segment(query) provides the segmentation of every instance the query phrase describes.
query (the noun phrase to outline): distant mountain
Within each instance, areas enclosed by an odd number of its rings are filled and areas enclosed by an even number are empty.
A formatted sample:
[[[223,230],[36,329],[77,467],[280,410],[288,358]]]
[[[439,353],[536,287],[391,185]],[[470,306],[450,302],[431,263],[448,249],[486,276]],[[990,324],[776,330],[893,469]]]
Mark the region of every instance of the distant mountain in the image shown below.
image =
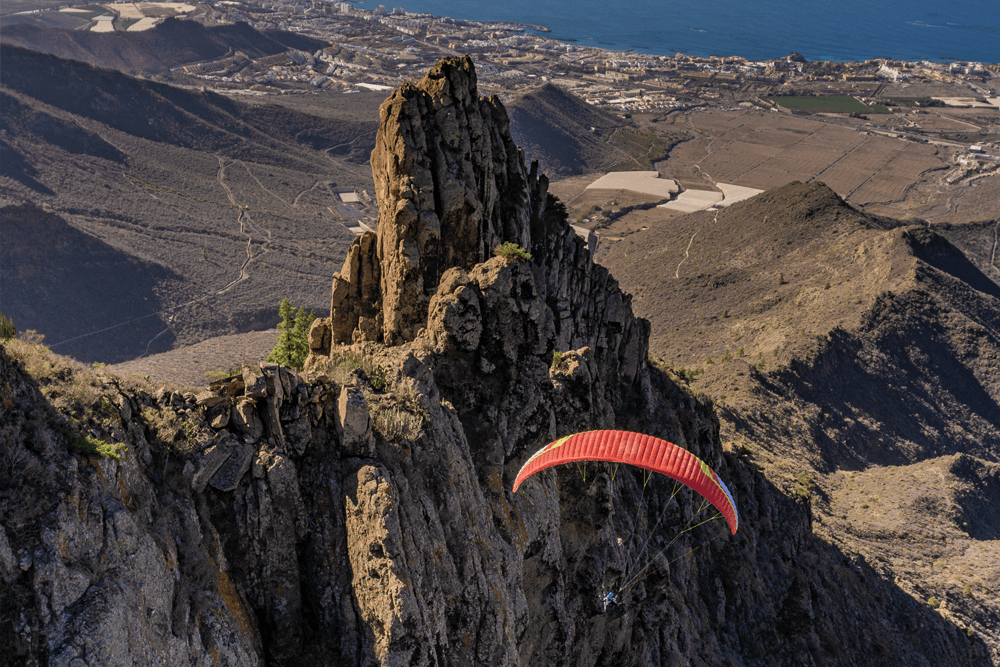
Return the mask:
[[[253,59],[294,49],[312,52],[329,44],[303,35],[274,30],[261,33],[246,23],[208,27],[194,21],[169,18],[148,31],[99,33],[63,28],[44,28],[18,23],[6,25],[0,32],[0,42],[87,63],[96,66],[132,73],[160,73],[178,65],[224,57],[240,50]]]
[[[790,489],[811,497],[816,532],[885,567],[887,574],[918,599],[944,601],[949,614],[1000,651],[1000,635],[993,620],[1000,615],[996,543],[999,517],[994,507],[1000,447],[1000,271],[990,258],[995,223],[927,227],[874,217],[853,209],[823,184],[791,183],[720,211],[698,212],[629,236],[609,249],[602,261],[634,297],[634,309],[653,324],[649,353],[716,403],[724,438],[766,467],[772,480],[786,474]]]
[[[343,225],[353,220],[337,211],[335,188],[372,189],[367,162],[378,118],[360,122],[349,106],[331,109],[323,118],[284,107],[246,104],[218,94],[174,87],[2,44],[0,80],[0,206],[4,281],[0,285],[0,309],[22,329],[38,329],[55,351],[87,361],[118,362],[218,335],[274,327],[280,299],[295,296],[305,308],[328,309],[329,278],[339,267],[352,234]]]
[[[524,149],[529,159],[538,159],[542,169],[551,179],[560,178],[608,168],[622,161],[622,157],[607,141],[616,129],[627,124],[622,118],[595,108],[579,98],[551,83],[547,83],[539,88],[523,95],[510,102],[507,107],[511,120],[511,134],[517,144]]]
[[[595,107],[573,94],[551,83],[546,83],[538,89],[525,93],[509,103],[508,110],[511,121],[511,133],[515,141],[525,152],[529,159],[538,159],[542,170],[553,180],[586,173],[608,171],[653,170],[656,162],[664,158],[680,137],[666,131],[642,129],[628,119]]]

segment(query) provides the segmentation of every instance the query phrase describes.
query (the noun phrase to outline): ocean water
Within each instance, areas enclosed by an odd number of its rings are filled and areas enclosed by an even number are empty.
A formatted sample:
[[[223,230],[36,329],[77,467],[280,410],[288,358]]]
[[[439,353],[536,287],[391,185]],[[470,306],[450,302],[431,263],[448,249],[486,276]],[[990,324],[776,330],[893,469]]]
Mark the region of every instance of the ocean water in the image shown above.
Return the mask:
[[[679,52],[694,56],[739,55],[752,60],[762,60],[799,52],[809,60],[859,61],[879,57],[912,60],[948,61],[952,59],[985,62],[1000,62],[1000,0],[836,0],[631,0],[627,3],[610,0],[478,0],[394,0],[410,12],[425,12],[457,19],[514,21],[546,26],[554,38],[575,39],[579,45],[670,55]],[[369,0],[360,6],[369,10],[383,0]]]

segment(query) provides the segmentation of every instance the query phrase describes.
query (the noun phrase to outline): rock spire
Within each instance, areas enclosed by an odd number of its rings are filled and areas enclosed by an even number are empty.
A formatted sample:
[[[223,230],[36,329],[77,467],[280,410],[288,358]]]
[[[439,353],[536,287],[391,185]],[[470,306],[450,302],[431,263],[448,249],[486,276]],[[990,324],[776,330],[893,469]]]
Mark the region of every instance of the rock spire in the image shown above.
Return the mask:
[[[537,161],[526,167],[524,155],[511,139],[507,112],[495,96],[484,98],[478,94],[475,69],[469,56],[439,61],[418,84],[403,84],[380,107],[380,126],[371,160],[379,209],[378,231],[361,235],[350,247],[343,269],[333,279],[330,319],[317,322],[312,353],[323,357],[331,345],[368,341],[396,345],[414,340],[437,321],[430,311],[433,300],[441,301],[449,290],[463,289],[462,281],[442,279],[451,268],[467,272],[490,258],[495,248],[508,241],[530,251],[534,288],[548,307],[538,328],[552,332],[543,343],[547,351],[592,347],[607,376],[623,371],[626,383],[634,380],[646,357],[649,324],[632,316],[629,297],[622,294],[606,270],[594,264],[584,242],[578,238],[566,221],[565,208],[547,192],[549,180],[538,172]]]

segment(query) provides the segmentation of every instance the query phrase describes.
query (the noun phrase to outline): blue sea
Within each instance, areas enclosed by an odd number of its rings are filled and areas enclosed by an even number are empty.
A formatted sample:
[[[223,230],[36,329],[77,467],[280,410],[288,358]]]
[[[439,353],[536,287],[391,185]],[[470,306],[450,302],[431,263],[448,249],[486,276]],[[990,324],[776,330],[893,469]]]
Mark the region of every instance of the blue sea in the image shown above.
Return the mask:
[[[752,60],[764,60],[799,52],[808,60],[860,61],[880,57],[908,60],[1000,62],[1000,0],[671,0],[629,0],[508,0],[498,1],[442,0],[394,0],[410,12],[424,12],[454,18],[480,21],[501,20],[542,25],[552,30],[548,37],[577,40],[577,45],[669,55],[679,52],[694,56],[739,55]],[[370,10],[383,0],[369,0],[360,6]]]

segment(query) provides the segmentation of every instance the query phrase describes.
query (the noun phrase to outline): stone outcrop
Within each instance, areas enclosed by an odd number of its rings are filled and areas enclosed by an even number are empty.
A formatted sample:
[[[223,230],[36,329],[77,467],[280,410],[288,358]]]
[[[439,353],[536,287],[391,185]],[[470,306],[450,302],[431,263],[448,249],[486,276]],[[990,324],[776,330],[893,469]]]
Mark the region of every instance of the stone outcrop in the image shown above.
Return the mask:
[[[534,323],[550,331],[540,343],[557,352],[590,346],[606,380],[620,375],[628,384],[639,375],[648,347],[648,323],[633,316],[629,299],[606,270],[594,264],[589,251],[567,222],[564,207],[547,193],[548,182],[534,164],[527,168],[523,154],[511,140],[507,113],[496,97],[480,98],[471,58],[441,60],[417,85],[406,84],[394,92],[380,107],[381,123],[371,161],[380,213],[377,234],[365,233],[353,242],[342,270],[333,280],[330,320],[319,320],[309,340],[314,358],[329,354],[330,345],[367,341],[396,345],[415,340],[422,331],[439,326],[451,327],[454,334],[448,343],[472,353],[484,324],[474,315],[479,306],[476,290],[469,291],[466,274],[492,257],[496,247],[512,242],[532,253],[530,283],[542,302]],[[460,332],[453,326],[458,317],[469,330]]]

